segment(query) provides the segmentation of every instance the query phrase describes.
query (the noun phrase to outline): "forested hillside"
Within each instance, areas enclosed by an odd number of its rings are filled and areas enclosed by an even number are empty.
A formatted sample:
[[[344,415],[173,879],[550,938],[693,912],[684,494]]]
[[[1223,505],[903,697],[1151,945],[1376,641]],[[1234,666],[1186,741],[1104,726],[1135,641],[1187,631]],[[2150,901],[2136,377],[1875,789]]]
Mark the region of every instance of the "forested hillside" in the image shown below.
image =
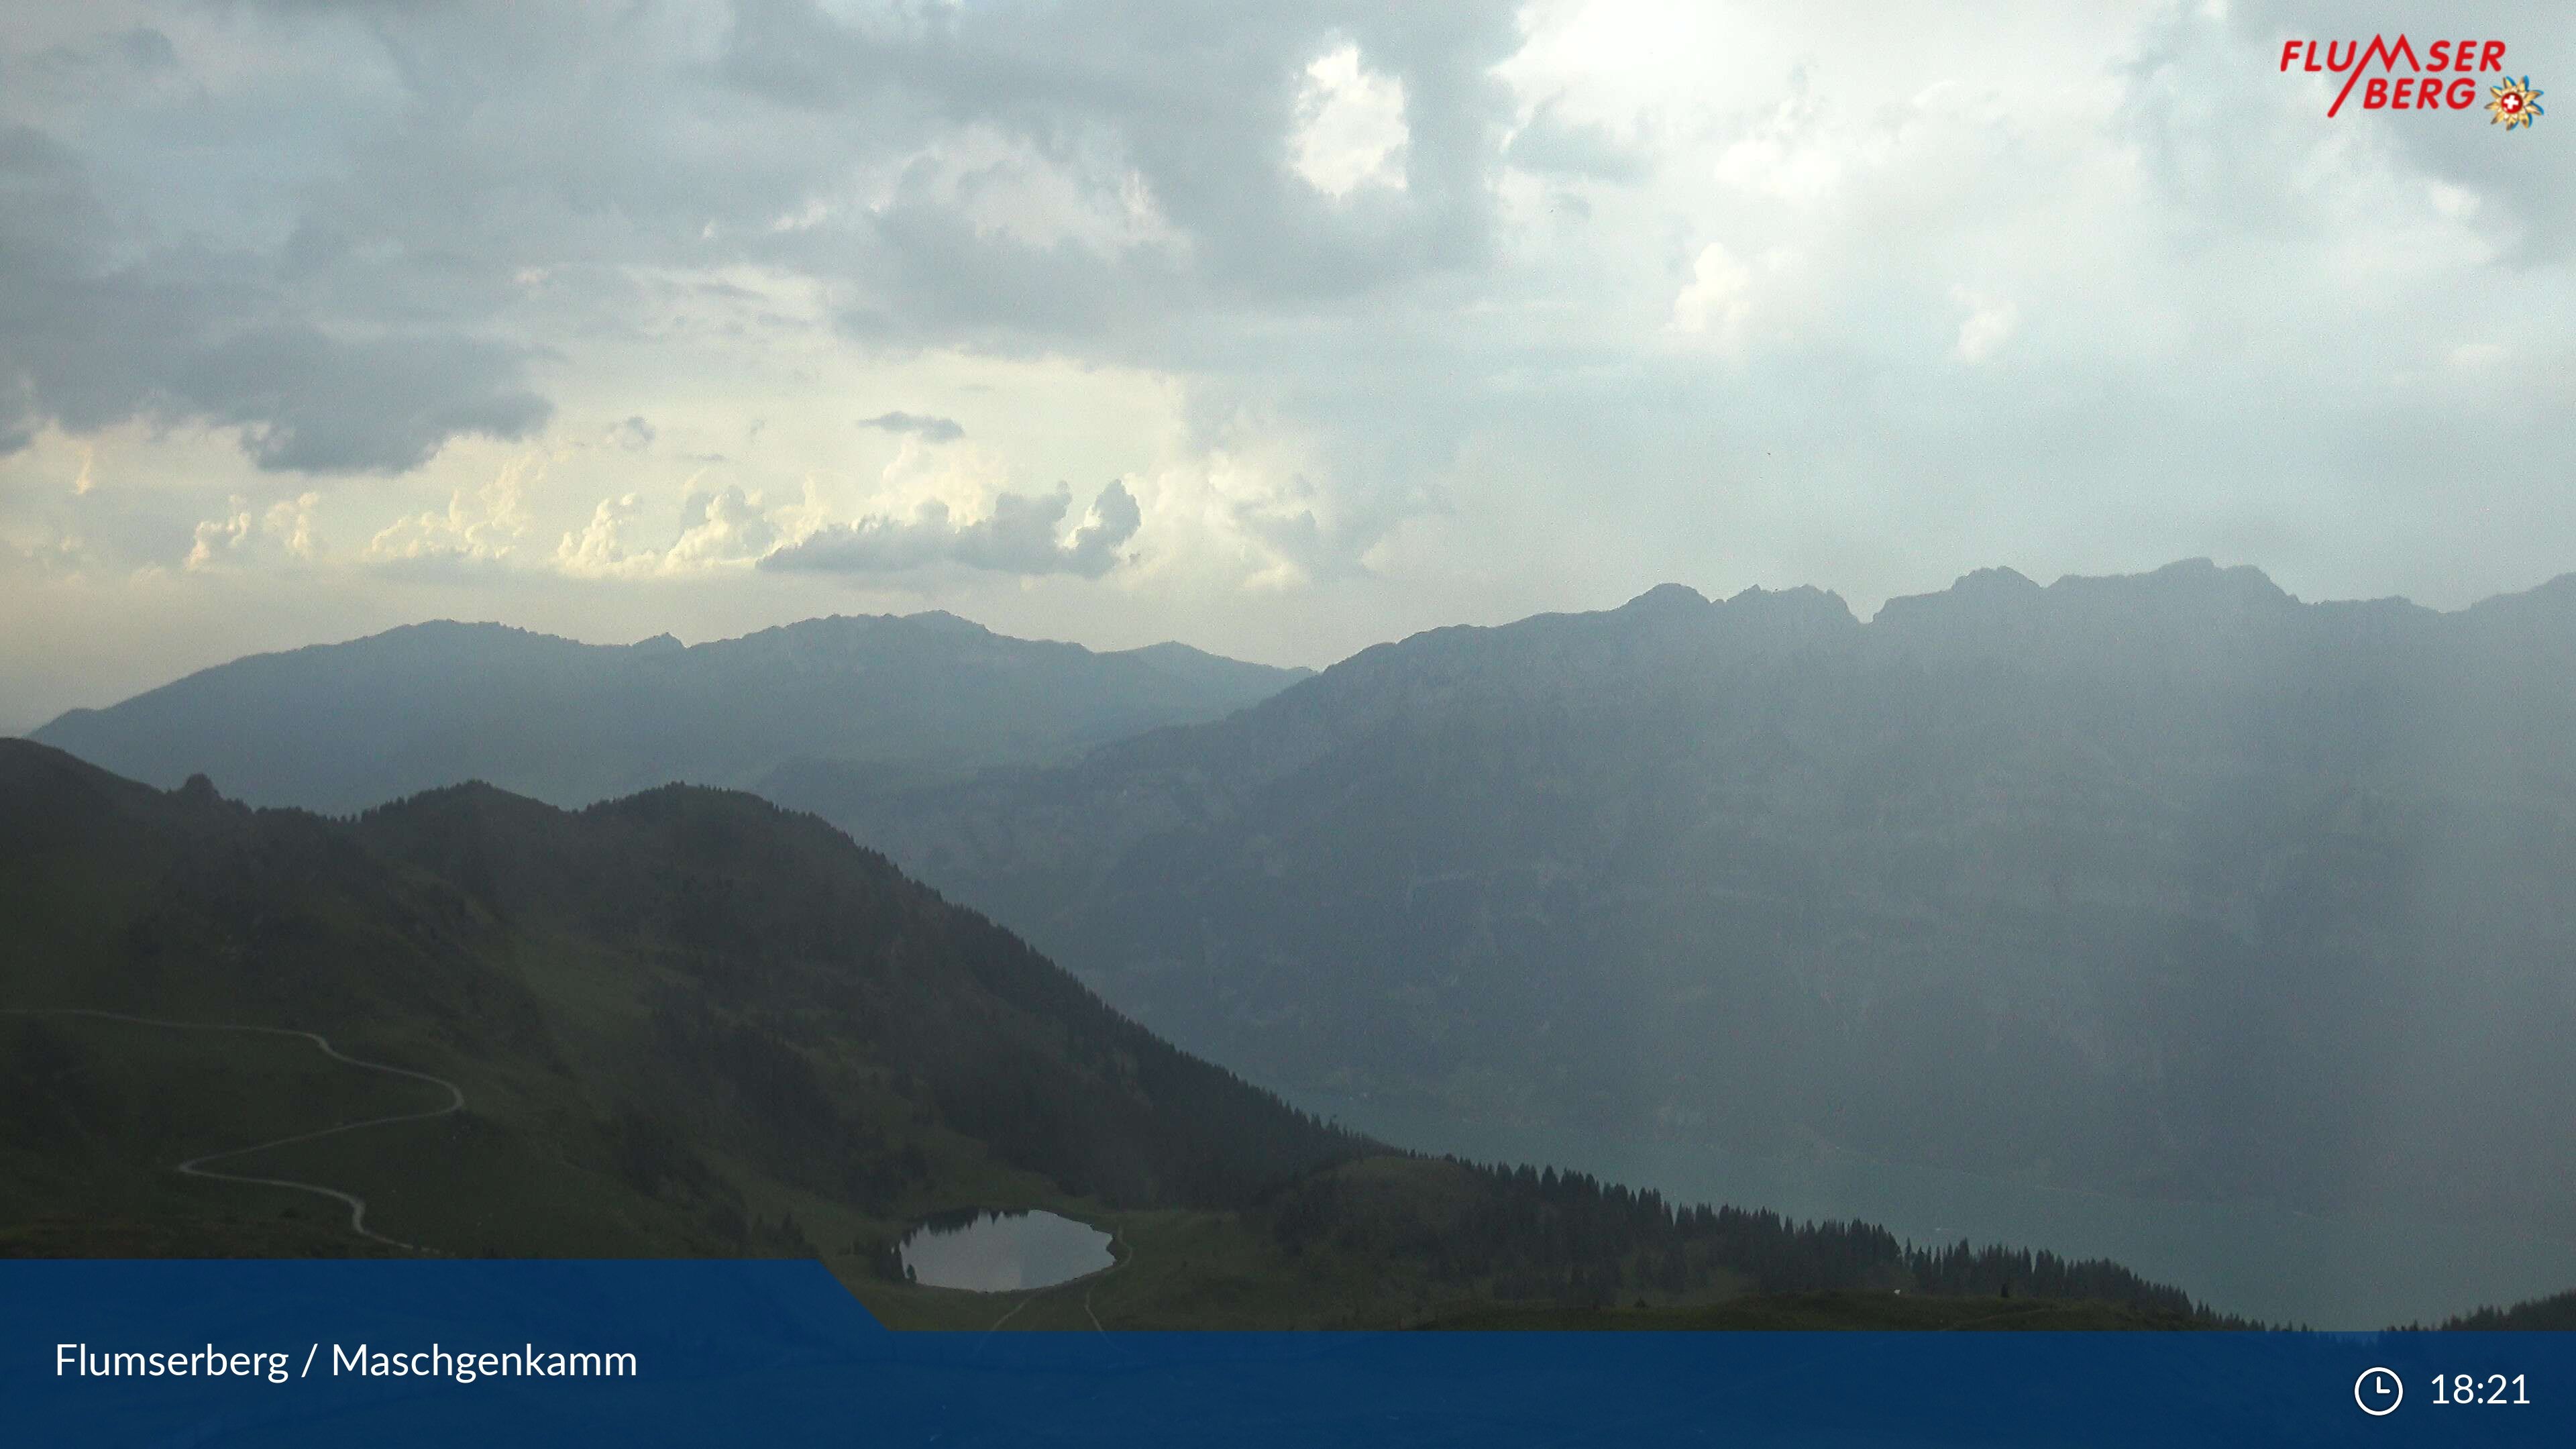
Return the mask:
[[[999,1314],[980,1296],[901,1283],[888,1250],[909,1224],[972,1207],[1049,1207],[1108,1225],[1124,1257],[1084,1294],[1031,1303],[1021,1326],[1403,1324],[1493,1304],[1716,1303],[1821,1288],[1852,1294],[1834,1322],[1866,1327],[1899,1291],[2082,1297],[2152,1326],[2209,1322],[2177,1294],[2111,1267],[2001,1250],[1925,1253],[1863,1226],[1794,1224],[1757,1212],[1686,1208],[1579,1176],[1409,1157],[1321,1123],[1126,1021],[1007,932],[917,886],[828,826],[745,795],[676,786],[571,813],[478,785],[436,791],[343,820],[241,806],[199,780],[167,793],[119,779],[40,745],[0,741],[0,1091],[0,1252],[55,1254],[782,1254],[819,1256],[892,1322],[986,1326]],[[213,1161],[232,1181],[174,1170]]]

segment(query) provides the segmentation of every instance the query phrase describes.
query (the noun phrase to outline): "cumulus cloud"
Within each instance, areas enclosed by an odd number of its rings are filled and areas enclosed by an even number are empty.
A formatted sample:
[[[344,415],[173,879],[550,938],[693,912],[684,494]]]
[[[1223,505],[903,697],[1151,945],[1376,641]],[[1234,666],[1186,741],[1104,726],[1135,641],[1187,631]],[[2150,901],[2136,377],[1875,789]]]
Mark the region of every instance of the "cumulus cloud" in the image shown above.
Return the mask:
[[[295,498],[278,500],[261,509],[239,495],[231,498],[225,514],[197,523],[191,549],[182,563],[185,570],[195,572],[253,561],[265,552],[301,561],[311,561],[321,553],[313,515],[321,495],[309,491]]]
[[[966,436],[963,426],[950,418],[897,411],[890,411],[873,417],[860,420],[860,426],[892,433],[918,437],[930,443],[956,442]]]
[[[719,487],[699,486],[694,480],[679,502],[677,532],[659,534],[670,541],[655,548],[648,520],[653,511],[639,492],[598,499],[584,525],[562,535],[551,562],[556,573],[581,580],[636,579],[706,574],[751,564],[772,550],[782,535],[761,494],[729,483]]]
[[[444,511],[426,511],[398,519],[373,536],[362,557],[370,564],[417,574],[447,568],[470,570],[498,565],[511,558],[519,541],[530,529],[527,498],[530,488],[544,478],[544,461],[534,455],[521,455],[503,466],[493,478],[474,491],[456,489]]]
[[[211,567],[219,553],[228,554],[239,548],[249,538],[253,525],[252,517],[241,499],[235,498],[233,510],[225,516],[200,522],[196,527],[194,545],[184,563],[185,568],[196,570]]]
[[[743,620],[812,606],[821,560],[987,615],[1123,638],[1201,630],[1253,652],[1318,661],[1404,628],[1617,599],[1656,582],[1833,584],[1858,600],[1930,587],[2007,556],[2040,573],[2135,568],[2205,552],[2258,558],[2303,595],[2410,593],[2450,605],[2565,570],[2576,540],[2565,498],[2576,174],[2541,164],[2550,131],[2504,138],[2474,115],[2324,112],[2316,79],[2275,69],[2281,35],[2332,33],[2314,0],[2058,7],[1965,27],[1927,11],[1632,0],[1494,0],[1428,7],[1299,0],[1254,7],[679,0],[652,6],[379,5],[354,25],[320,7],[155,7],[144,35],[120,7],[19,7],[0,23],[0,528],[23,578],[180,565],[352,570],[480,571],[556,595],[555,621],[632,607],[600,634],[661,630],[646,580],[688,576],[707,607]],[[851,473],[852,397],[914,405],[864,420],[920,468],[872,480]],[[314,536],[374,541],[300,565],[267,513],[312,487]],[[2576,10],[2514,17],[2515,56],[2576,52]],[[513,453],[554,459],[510,507],[484,495]],[[1125,478],[1088,512],[1025,479]],[[972,437],[931,410],[980,388]],[[2515,467],[2459,468],[2459,436]],[[1308,588],[1333,598],[1286,610],[1260,595]]]
[[[1690,278],[1675,295],[1668,327],[1674,332],[1704,337],[1729,345],[1738,342],[1753,311],[1759,282],[1756,269],[1722,243],[1712,242],[1701,248],[1693,261]],[[1776,268],[1780,258],[1775,254],[1765,262]]]
[[[1365,185],[1403,189],[1406,184],[1404,152],[1409,138],[1402,81],[1367,69],[1356,44],[1342,44],[1309,63],[1296,103],[1298,123],[1289,138],[1292,169],[1318,191],[1338,199]]]
[[[728,485],[718,490],[692,490],[683,501],[680,535],[663,556],[666,568],[682,570],[753,559],[768,553],[779,540],[779,529],[763,509],[760,494],[748,493],[738,485]]]
[[[573,576],[601,577],[653,570],[660,562],[655,554],[632,550],[627,539],[628,530],[643,512],[640,494],[631,493],[599,500],[588,523],[580,530],[563,536],[554,555],[557,568]]]
[[[985,517],[958,523],[947,503],[934,499],[920,503],[908,517],[874,515],[854,523],[826,525],[760,559],[765,570],[890,575],[948,563],[970,569],[1031,576],[1065,574],[1097,579],[1120,563],[1119,549],[1141,528],[1141,509],[1122,481],[1113,481],[1099,494],[1079,526],[1068,536],[1062,526],[1073,500],[1069,485],[1043,495],[998,493]]]

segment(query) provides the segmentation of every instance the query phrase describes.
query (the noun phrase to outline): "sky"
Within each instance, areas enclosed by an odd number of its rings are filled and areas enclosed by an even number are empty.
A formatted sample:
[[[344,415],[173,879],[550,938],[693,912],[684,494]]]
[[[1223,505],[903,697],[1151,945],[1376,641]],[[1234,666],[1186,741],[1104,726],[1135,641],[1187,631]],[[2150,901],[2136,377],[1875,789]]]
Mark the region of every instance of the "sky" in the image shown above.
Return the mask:
[[[2139,571],[2190,556],[2257,565],[2302,598],[2405,596],[2448,609],[2576,569],[2576,6],[2177,4],[1270,3],[800,0],[572,5],[0,0],[0,730],[20,730],[226,659],[437,618],[489,619],[600,642],[716,638],[814,615],[947,609],[1007,633],[1121,648],[1171,638],[1237,657],[1315,666],[1424,628],[1615,605],[1655,584],[1834,588],[1860,612],[1996,564],[2036,577]],[[2284,41],[2495,39],[2559,114],[2508,132],[2483,111],[2329,111],[2339,78],[2281,66]]]

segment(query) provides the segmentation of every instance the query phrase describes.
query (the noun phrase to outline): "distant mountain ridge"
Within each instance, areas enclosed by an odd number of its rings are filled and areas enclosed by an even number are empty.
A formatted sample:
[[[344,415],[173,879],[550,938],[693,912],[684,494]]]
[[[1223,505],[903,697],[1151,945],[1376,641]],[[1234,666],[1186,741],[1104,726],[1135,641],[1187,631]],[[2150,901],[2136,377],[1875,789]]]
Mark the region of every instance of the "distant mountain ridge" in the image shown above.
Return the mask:
[[[995,764],[1046,762],[1145,728],[1218,718],[1306,675],[1163,644],[1114,653],[998,635],[951,614],[822,618],[688,647],[666,634],[628,646],[591,645],[496,624],[424,623],[344,643],[259,655],[202,671],[102,710],[71,710],[31,736],[121,773],[166,787],[201,772],[249,802],[346,812],[422,790],[475,779],[571,806],[674,781],[761,788],[782,772],[819,794],[944,777]]]
[[[2576,1207],[2576,1081],[2554,1066],[2576,1010],[2576,575],[2447,614],[2396,600],[2302,604],[2255,570],[2190,560],[2145,575],[2036,582],[1988,569],[1860,620],[1831,592],[1751,589],[1720,603],[1668,584],[1615,609],[1435,630],[1368,650],[1221,718],[1092,729],[1083,688],[1111,660],[1168,678],[1169,662],[1000,639],[955,618],[812,622],[714,646],[603,650],[509,632],[400,631],[399,668],[359,669],[369,651],[228,665],[245,758],[206,772],[255,799],[264,777],[338,801],[402,789],[376,757],[429,776],[542,782],[571,799],[613,774],[689,779],[775,759],[752,783],[776,801],[822,813],[932,885],[1016,929],[1126,1012],[1186,1048],[1288,1091],[1784,1150],[1851,1151],[2132,1193],[2487,1210],[2534,1222]],[[464,731],[446,697],[522,654],[527,700]],[[815,759],[781,720],[900,748],[872,760]],[[850,699],[892,723],[854,730]]]
[[[1669,584],[1614,610],[1432,631],[1364,652],[1227,720],[1118,741],[1073,764],[843,803],[834,818],[940,889],[995,913],[1140,1021],[1291,1095],[1373,1095],[1490,1119],[1535,1119],[1773,1149],[1853,1151],[2134,1193],[2364,1206],[2431,1202],[2543,1221],[2576,1206],[2576,1081],[2556,1065],[2576,1012],[2576,576],[2448,614],[2398,601],[2301,604],[2256,570],[2193,560],[2141,575],[2039,584],[1996,569],[1859,619],[1830,592],[1749,590],[1719,604]]]

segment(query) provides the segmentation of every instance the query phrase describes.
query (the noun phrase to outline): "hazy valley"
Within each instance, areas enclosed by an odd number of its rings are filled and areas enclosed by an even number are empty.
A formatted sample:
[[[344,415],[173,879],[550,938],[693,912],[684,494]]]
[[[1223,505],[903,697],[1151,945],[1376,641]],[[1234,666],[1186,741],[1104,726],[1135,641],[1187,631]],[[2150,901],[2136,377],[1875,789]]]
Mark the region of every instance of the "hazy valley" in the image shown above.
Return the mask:
[[[2196,565],[2047,587],[1991,572],[1859,622],[1830,594],[1751,592],[1721,604],[1666,587],[1615,611],[1434,632],[1369,651],[1221,723],[1160,731],[1061,767],[882,797],[838,818],[928,881],[993,912],[1147,1024],[1268,1084],[1462,1115],[1777,1150],[1833,1149],[2132,1195],[2275,1201],[2301,1209],[2430,1208],[2556,1227],[2576,1204],[2576,1080],[2563,1070],[2576,989],[2576,578],[2448,616],[2402,603],[2298,604],[2253,571]]]
[[[156,792],[33,744],[0,741],[0,913],[14,947],[0,966],[0,1076],[13,1107],[0,1127],[0,1252],[52,1255],[790,1255],[819,1257],[888,1322],[925,1326],[1322,1326],[1427,1324],[1509,1303],[1587,1314],[1615,1304],[1716,1307],[1749,1324],[1875,1326],[1910,1292],[1976,1303],[1907,1310],[1930,1325],[1993,1315],[1985,1300],[2019,1286],[2015,1326],[2212,1327],[2181,1293],[2115,1267],[2001,1248],[1918,1250],[1863,1224],[1799,1226],[1762,1213],[1679,1205],[1582,1176],[1417,1158],[1327,1126],[1128,1023],[1006,932],[924,890],[825,825],[739,794],[675,786],[572,814],[483,786],[450,787],[341,821],[226,802],[202,782]],[[1119,1261],[1076,1294],[969,1295],[904,1282],[891,1251],[911,1223],[989,1207],[1058,1209],[1114,1230]],[[230,1183],[170,1170],[221,1159]],[[354,1232],[343,1205],[363,1200],[366,1233]],[[277,1027],[328,1042],[322,1056]]]
[[[875,1265],[905,1221],[966,1206],[1068,1204],[1204,1242],[1270,1321],[1310,1321],[1375,1273],[1399,1322],[1482,1302],[1696,1301],[1937,1281],[1892,1239],[1792,1273],[1656,1204],[1617,1246],[1527,1257],[1541,1183],[1449,1174],[1291,1111],[1264,1088],[1413,1145],[1544,1164],[1758,1209],[1777,1180],[1726,1162],[1859,1163],[1878,1185],[1778,1192],[1799,1213],[2054,1245],[2041,1200],[2175,1203],[2269,1255],[2311,1216],[2459,1227],[2508,1298],[2560,1287],[2576,1166],[2576,906],[2576,577],[2448,615],[2400,602],[2301,604],[2254,571],[2196,564],[2046,587],[1994,570],[1858,620],[1830,593],[1752,591],[1718,604],[1669,585],[1616,610],[1418,634],[1305,677],[1167,647],[1112,655],[1002,638],[947,616],[817,621],[721,644],[604,649],[484,626],[439,625],[228,665],[38,733],[123,774],[339,812],[476,778],[575,805],[673,778],[742,785],[851,834],[716,792],[662,790],[569,816],[488,788],[447,789],[343,823],[242,810],[198,788],[165,798],[23,752],[14,768],[85,783],[13,814],[19,861],[89,861],[16,877],[11,914],[37,913],[12,1000],[350,1026],[488,1078],[474,1110],[429,1131],[489,1133],[510,1183],[573,1214],[449,1233],[442,1250],[817,1251],[883,1296]],[[1470,1221],[1511,1249],[1452,1262],[1409,1233]],[[25,1025],[35,1062],[109,1046],[98,1026]],[[1196,1279],[1158,1286],[1151,1321],[1224,1311]],[[162,859],[190,889],[163,900],[112,865]],[[897,877],[896,867],[1008,928],[1073,975]],[[1940,1213],[1896,1213],[1945,1172],[1971,1187]],[[150,1200],[214,1190],[148,1176]]]

